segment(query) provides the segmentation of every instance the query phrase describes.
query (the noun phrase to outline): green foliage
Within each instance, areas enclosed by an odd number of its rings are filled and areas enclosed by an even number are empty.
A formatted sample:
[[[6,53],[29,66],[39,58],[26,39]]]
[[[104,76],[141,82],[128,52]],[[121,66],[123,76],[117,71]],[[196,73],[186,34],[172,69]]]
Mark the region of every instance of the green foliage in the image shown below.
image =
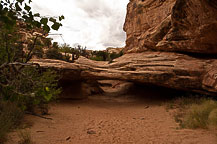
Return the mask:
[[[21,121],[23,117],[23,111],[22,111],[17,107],[16,103],[6,102],[0,101],[0,143],[3,143],[6,139],[7,134],[11,129],[16,127],[17,126],[18,126]]]
[[[29,28],[33,28],[35,27],[44,29],[47,32],[49,32],[51,28],[53,29],[56,30],[57,30],[63,25],[59,22],[62,21],[64,18],[64,16],[59,16],[58,19],[45,17],[42,17],[39,13],[33,14],[32,9],[30,5],[32,1],[30,0],[28,2],[23,0],[17,0],[13,1],[9,0],[4,0],[0,1],[0,21],[8,25],[5,25],[7,29],[12,29],[16,24],[16,20],[21,20],[25,21],[25,22]],[[49,22],[52,23],[52,26],[50,27],[48,24]]]
[[[37,55],[38,50],[40,55],[41,51],[41,45],[40,47],[41,42],[34,38],[35,45],[30,44],[28,48],[29,52],[28,53],[24,53],[22,45],[18,44],[18,34],[14,35],[16,34],[10,33],[15,31],[15,27],[14,30],[10,32],[1,28],[0,33],[0,74],[0,100],[4,99],[5,100],[10,101],[17,102],[22,110],[27,110],[31,111],[36,106],[42,107],[50,101],[54,99],[55,97],[60,91],[57,87],[57,78],[55,73],[50,71],[44,72],[41,71],[40,68],[27,63],[33,55]]]
[[[18,34],[16,34],[15,27],[14,27],[13,31],[12,29],[9,31],[5,28],[2,25],[2,28],[0,30],[0,64],[3,64],[5,62],[11,62],[15,60],[18,60],[20,56],[21,54],[22,56],[22,49],[20,49],[21,44],[19,43],[15,43],[15,41],[18,41]]]
[[[79,58],[79,56],[88,57],[88,54],[86,50],[86,47],[84,47],[80,45],[76,46],[78,47],[71,48],[70,54],[71,53],[73,57],[73,59],[72,57],[73,61]]]
[[[184,118],[183,125],[183,127],[192,128],[208,128],[209,124],[212,124],[216,126],[217,122],[217,116],[215,115],[216,113],[217,106],[217,102],[213,100],[209,100],[205,101],[201,104],[194,104],[191,106],[190,107],[187,113]]]
[[[21,28],[31,31],[36,28],[41,28],[48,33],[52,27],[55,31],[56,30],[63,25],[59,22],[65,18],[62,16],[58,18],[60,19],[41,17],[39,13],[35,14],[32,13],[30,5],[31,1],[17,0],[13,1],[7,0],[2,0],[0,3],[0,70],[0,143],[2,143],[4,139],[7,132],[17,124],[21,120],[23,115],[23,111],[27,111],[34,112],[35,108],[47,109],[47,105],[50,101],[54,100],[61,91],[57,86],[58,77],[56,73],[50,70],[42,70],[39,65],[35,64],[29,62],[33,56],[42,57],[43,53],[42,47],[44,42],[39,39],[40,35],[33,36],[33,37],[25,48],[21,39],[20,31],[18,23],[24,23],[26,26]],[[51,27],[47,24],[50,22],[53,23]],[[47,41],[48,46],[50,41]]]
[[[48,59],[52,59],[63,60],[63,56],[59,51],[57,48],[53,48],[46,51],[46,56]]]
[[[166,109],[168,110],[172,109],[176,109],[176,113],[174,115],[175,121],[179,123],[181,128],[193,128],[191,129],[199,128],[203,128],[216,127],[217,129],[217,101],[213,99],[206,96],[192,95],[187,95],[187,97],[183,97],[177,98],[174,100],[168,103],[167,102]]]
[[[123,51],[119,51],[121,52],[117,54],[118,53],[112,53],[111,52],[110,57],[112,60],[122,56],[123,55]]]
[[[15,102],[19,105],[22,110],[32,110],[36,106],[42,107],[50,101],[54,99],[56,95],[60,93],[60,89],[57,88],[57,76],[55,72],[49,71],[43,71],[37,66],[33,64],[29,63],[32,56],[43,57],[43,51],[42,49],[43,45],[43,40],[42,42],[39,35],[34,36],[30,41],[25,49],[21,39],[20,30],[16,23],[17,20],[25,22],[25,29],[44,28],[45,31],[47,27],[51,28],[46,24],[52,21],[56,31],[57,29],[56,25],[61,25],[57,19],[53,18],[42,18],[39,13],[34,15],[31,11],[31,7],[29,5],[31,1],[27,2],[23,0],[19,0],[11,1],[6,0],[0,2],[0,27],[1,25],[0,34],[0,101],[3,99],[9,101]],[[59,20],[65,19],[62,15]]]
[[[6,81],[7,78],[7,85],[1,87],[2,91],[1,90],[0,95],[4,100],[8,101],[17,102],[19,107],[23,110],[28,111],[34,112],[34,108],[37,106],[42,109],[45,108],[46,104],[52,100],[54,100],[57,95],[61,92],[57,87],[57,76],[55,72],[48,70],[44,72],[40,72],[38,69],[31,66],[27,67],[27,66],[18,72],[23,74],[16,74],[16,71],[11,71],[10,73],[10,77],[8,77],[8,71],[6,68],[5,72],[7,73],[3,73],[3,78],[2,80]]]
[[[88,54],[86,50],[86,47],[81,47],[83,46],[79,45],[78,46],[73,48],[66,44],[64,44],[60,46],[59,47],[58,43],[54,42],[53,45],[53,49],[47,51],[46,54],[47,58],[53,59],[57,59],[62,60],[69,62],[75,62],[73,61],[79,58],[79,56],[89,57],[88,56]],[[63,52],[64,54],[64,55],[62,54]]]
[[[104,61],[104,58],[101,56],[94,56],[96,57],[92,57],[89,59],[96,61]]]
[[[107,52],[103,51],[93,51],[92,55],[94,55],[99,58],[102,58],[102,61],[106,61],[109,55]]]
[[[92,57],[90,57],[91,60],[100,61],[110,61],[111,63],[112,60],[122,56],[123,55],[123,51],[121,51],[118,53],[109,53],[106,51],[93,51],[92,53]]]

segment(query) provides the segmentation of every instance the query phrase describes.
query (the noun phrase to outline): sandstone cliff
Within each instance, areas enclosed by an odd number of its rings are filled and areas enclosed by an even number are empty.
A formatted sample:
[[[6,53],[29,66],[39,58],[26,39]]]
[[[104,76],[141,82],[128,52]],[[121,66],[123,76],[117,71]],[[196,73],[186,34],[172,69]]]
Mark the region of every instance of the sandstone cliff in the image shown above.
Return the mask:
[[[217,54],[217,0],[130,0],[130,3],[128,4],[126,21],[124,27],[125,32],[126,30],[127,38],[125,52],[139,52],[143,51],[152,50],[168,51],[189,53],[212,54]]]

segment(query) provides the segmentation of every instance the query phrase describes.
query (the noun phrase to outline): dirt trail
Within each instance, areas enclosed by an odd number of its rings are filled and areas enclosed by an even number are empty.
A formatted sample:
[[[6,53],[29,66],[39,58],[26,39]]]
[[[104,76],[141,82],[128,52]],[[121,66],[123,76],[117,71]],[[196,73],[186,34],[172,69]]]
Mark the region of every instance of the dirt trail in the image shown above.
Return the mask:
[[[32,116],[27,116],[25,121],[33,123],[33,125],[30,129],[33,139],[36,144],[217,144],[217,139],[214,133],[204,130],[199,130],[177,129],[178,125],[174,120],[170,113],[166,111],[165,107],[162,102],[154,101],[150,102],[150,100],[132,98],[124,96],[118,98],[107,96],[98,96],[100,95],[89,98],[91,99],[80,101],[63,101],[56,104],[52,104],[49,117],[53,117],[53,120],[47,120]],[[14,144],[17,139],[17,137],[15,133],[11,135],[11,139],[9,143]]]

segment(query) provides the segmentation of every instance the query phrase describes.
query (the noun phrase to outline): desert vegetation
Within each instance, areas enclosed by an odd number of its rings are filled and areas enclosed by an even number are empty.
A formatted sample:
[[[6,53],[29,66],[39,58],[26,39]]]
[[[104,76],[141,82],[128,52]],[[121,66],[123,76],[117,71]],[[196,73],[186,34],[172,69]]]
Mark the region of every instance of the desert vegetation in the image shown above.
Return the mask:
[[[29,5],[32,1],[26,2],[22,0],[12,2],[10,1],[1,1],[0,6],[1,11],[0,16],[0,24],[1,28],[0,33],[0,126],[0,143],[2,143],[5,139],[6,134],[13,128],[17,126],[22,120],[23,114],[27,112],[33,114],[36,112],[35,109],[39,109],[44,114],[46,114],[48,109],[47,104],[54,99],[59,94],[61,90],[57,86],[57,82],[58,78],[56,73],[52,71],[48,70],[42,70],[39,65],[31,63],[30,61],[33,56],[42,57],[41,53],[42,49],[40,39],[44,35],[39,35],[37,34],[28,39],[27,43],[25,45],[21,39],[22,39],[20,23],[24,23],[26,32],[27,31],[33,32],[34,29],[43,29],[44,33],[49,32],[51,28],[57,30],[62,24],[53,18],[49,18],[41,17],[40,14],[33,14]],[[48,21],[53,23],[52,27],[48,26]],[[58,20],[61,21],[65,17],[60,16]],[[21,7],[26,6],[23,8]]]
[[[47,50],[46,50],[44,59],[45,58],[54,59],[66,61],[72,63],[76,60],[81,56],[82,56],[89,59],[96,61],[107,61],[112,62],[112,60],[122,56],[123,55],[123,51],[122,50],[118,53],[113,52],[111,53],[110,53],[106,50],[96,51],[91,50],[87,50],[87,47],[86,47],[79,45],[78,45],[74,47],[69,46],[71,45],[65,44],[60,45],[56,42],[55,42],[50,46],[51,48]]]
[[[112,52],[114,53],[110,53],[107,51],[92,51],[91,55],[92,54],[93,55],[89,58],[92,60],[99,61],[107,61],[112,62],[112,60],[122,56],[123,55],[123,51],[118,52],[120,53],[116,53]]]
[[[212,129],[216,129],[217,127],[217,116],[216,114],[217,102],[215,98],[209,96],[194,94],[186,94],[186,95],[176,98],[166,104],[166,109],[174,111],[174,113],[173,113],[175,121],[179,123],[181,129],[182,128],[198,129],[197,128],[207,129],[211,128]]]

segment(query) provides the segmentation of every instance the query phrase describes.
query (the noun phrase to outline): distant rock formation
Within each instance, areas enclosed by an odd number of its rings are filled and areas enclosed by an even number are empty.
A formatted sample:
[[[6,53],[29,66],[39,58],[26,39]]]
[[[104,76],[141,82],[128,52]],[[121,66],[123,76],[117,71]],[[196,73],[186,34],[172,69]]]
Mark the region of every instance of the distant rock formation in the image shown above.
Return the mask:
[[[110,54],[115,53],[115,54],[119,54],[123,49],[124,48],[115,48],[109,47],[104,51]]]

